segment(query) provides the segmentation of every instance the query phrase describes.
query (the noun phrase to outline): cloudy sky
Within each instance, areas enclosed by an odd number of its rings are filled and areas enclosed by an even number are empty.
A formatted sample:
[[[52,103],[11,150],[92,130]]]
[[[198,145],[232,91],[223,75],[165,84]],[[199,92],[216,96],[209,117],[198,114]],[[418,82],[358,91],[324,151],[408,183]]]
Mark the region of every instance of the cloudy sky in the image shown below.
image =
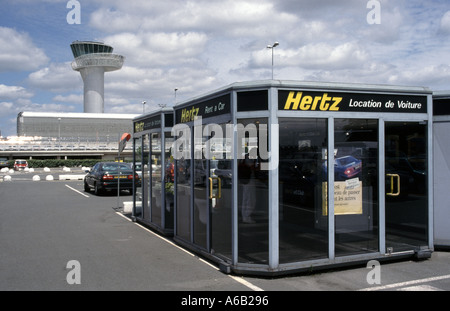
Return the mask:
[[[277,41],[281,44],[274,49],[275,79],[426,86],[434,90],[450,90],[450,0],[414,0],[213,0],[80,0],[80,24],[68,24],[67,17],[73,8],[67,0],[0,0],[0,129],[3,136],[16,135],[16,115],[22,111],[61,112],[83,112],[83,88],[80,74],[71,70],[72,54],[69,45],[76,40],[98,40],[114,46],[114,52],[126,56],[124,69],[105,75],[105,113],[142,113],[142,101],[147,101],[146,112],[162,104],[174,104],[174,89],[178,88],[176,100],[181,101],[238,81],[271,79],[271,52],[265,47]]]

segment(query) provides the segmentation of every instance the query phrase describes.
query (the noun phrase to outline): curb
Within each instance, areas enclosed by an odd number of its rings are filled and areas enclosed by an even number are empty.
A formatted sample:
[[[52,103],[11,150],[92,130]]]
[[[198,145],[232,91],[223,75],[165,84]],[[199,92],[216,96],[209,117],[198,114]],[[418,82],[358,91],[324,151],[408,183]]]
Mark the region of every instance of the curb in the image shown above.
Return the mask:
[[[84,180],[85,175],[59,175],[59,180]]]

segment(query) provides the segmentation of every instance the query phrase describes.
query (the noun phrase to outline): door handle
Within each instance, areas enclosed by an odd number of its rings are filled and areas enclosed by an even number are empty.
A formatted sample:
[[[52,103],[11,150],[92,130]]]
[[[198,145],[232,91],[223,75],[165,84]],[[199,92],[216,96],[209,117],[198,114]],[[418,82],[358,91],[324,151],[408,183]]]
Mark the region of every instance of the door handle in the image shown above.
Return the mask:
[[[210,184],[210,194],[209,198],[212,199],[221,199],[221,179],[218,177],[211,177],[209,178]],[[213,181],[216,180],[218,181],[218,191],[217,195],[214,195],[213,192]]]
[[[397,174],[387,174],[388,177],[390,177],[391,183],[391,191],[390,193],[386,193],[387,196],[399,196],[400,194],[400,187],[401,183],[400,180],[400,176]],[[394,192],[394,179],[397,179],[397,192]]]

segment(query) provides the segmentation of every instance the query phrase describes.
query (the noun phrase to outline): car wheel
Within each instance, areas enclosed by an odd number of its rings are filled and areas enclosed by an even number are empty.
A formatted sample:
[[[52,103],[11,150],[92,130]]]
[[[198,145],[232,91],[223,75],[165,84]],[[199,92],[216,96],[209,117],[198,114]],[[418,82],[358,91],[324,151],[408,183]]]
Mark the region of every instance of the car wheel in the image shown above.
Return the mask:
[[[101,195],[102,192],[101,191],[97,183],[95,183],[94,190],[95,195]]]
[[[90,188],[86,181],[84,181],[84,191],[86,192],[90,192]]]

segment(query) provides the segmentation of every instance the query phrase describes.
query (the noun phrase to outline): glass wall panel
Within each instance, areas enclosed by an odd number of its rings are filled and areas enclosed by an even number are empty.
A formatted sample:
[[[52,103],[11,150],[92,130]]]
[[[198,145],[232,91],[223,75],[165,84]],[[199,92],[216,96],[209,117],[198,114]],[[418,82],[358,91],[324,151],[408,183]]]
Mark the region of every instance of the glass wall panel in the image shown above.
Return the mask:
[[[386,122],[385,126],[386,156],[385,162],[386,178],[386,246],[388,252],[397,252],[417,249],[421,246],[428,246],[428,188],[427,184],[428,168],[426,123],[400,122]]]
[[[166,132],[165,135],[165,173],[164,177],[165,199],[165,206],[164,210],[165,214],[165,229],[173,229],[174,225],[173,216],[174,218],[174,172],[175,164],[172,153],[172,145],[174,140],[170,132]]]
[[[335,216],[335,256],[340,256],[379,251],[379,236],[378,225],[379,221],[378,188],[378,120],[352,119],[335,119],[335,148],[334,152],[335,162],[334,166],[335,174],[334,204]]]
[[[208,163],[202,151],[205,145],[206,140],[204,136],[203,138],[194,138],[194,214],[194,243],[203,248],[207,248],[207,232],[208,214],[207,185],[209,181]]]
[[[152,133],[151,136],[151,161],[150,165],[151,169],[151,203],[152,219],[152,223],[161,226],[161,213],[162,191],[162,186],[161,163],[161,133]]]
[[[327,128],[327,119],[279,119],[280,138],[279,157],[279,255],[280,263],[286,263],[328,257],[328,217],[323,212],[323,205],[322,194],[327,192],[326,173],[324,165],[326,159],[328,139]]]
[[[142,171],[142,180],[143,202],[143,218],[148,221],[151,221],[151,210],[150,199],[149,195],[150,195],[149,191],[151,179],[150,178],[150,172],[148,164],[150,159],[150,139],[148,134],[143,135],[143,148]]]
[[[209,149],[211,150],[210,159],[210,196],[211,224],[211,251],[214,255],[219,256],[226,260],[231,260],[232,256],[232,206],[233,202],[232,185],[233,176],[231,151],[232,149],[232,138],[226,139],[226,125],[222,123],[219,127],[211,130],[221,132],[222,136],[215,132],[214,137],[210,139]]]
[[[176,160],[176,210],[176,232],[177,236],[186,240],[187,241],[191,241],[191,215],[190,211],[191,201],[191,163],[190,156],[188,157],[181,156],[180,159]],[[184,140],[185,143],[180,145],[177,151],[178,153],[183,154],[184,151],[190,154],[191,144],[191,137],[186,137]],[[182,137],[177,139],[184,139]]]
[[[238,160],[238,210],[239,214],[238,223],[238,261],[242,263],[251,263],[268,264],[268,254],[269,248],[268,239],[269,235],[268,216],[268,201],[269,197],[268,193],[269,189],[268,184],[268,171],[261,170],[261,163],[266,160],[263,153],[267,153],[263,146],[268,146],[267,137],[268,120],[265,118],[257,119],[244,119],[238,120]],[[266,131],[262,132],[265,126]]]
[[[142,170],[141,166],[142,160],[142,138],[136,138],[138,139],[134,139],[134,149],[135,147],[134,154],[134,162],[135,160],[134,166],[136,171],[136,175],[137,173],[141,179],[142,177]],[[139,182],[135,179],[135,193],[134,197],[135,205],[135,214],[134,216],[138,218],[142,218],[142,203],[143,199],[142,188],[142,182],[143,181]]]

